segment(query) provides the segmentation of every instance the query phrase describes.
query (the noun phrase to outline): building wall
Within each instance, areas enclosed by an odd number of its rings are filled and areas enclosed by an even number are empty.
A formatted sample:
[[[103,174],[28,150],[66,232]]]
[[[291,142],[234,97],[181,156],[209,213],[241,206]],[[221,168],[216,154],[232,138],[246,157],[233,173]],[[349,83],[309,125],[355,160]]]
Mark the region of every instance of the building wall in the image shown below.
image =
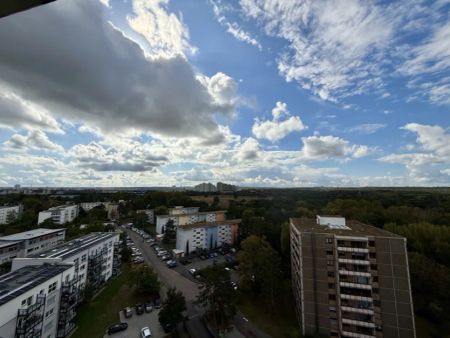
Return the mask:
[[[40,224],[46,220],[51,218],[54,224],[64,224],[72,221],[78,216],[79,210],[79,205],[70,205],[68,206],[63,206],[59,207],[51,208],[45,211],[40,211],[38,218],[38,224]]]
[[[23,257],[28,257],[26,256],[31,255],[46,251],[64,242],[65,238],[65,229],[62,229],[61,231],[43,236],[35,238],[29,239],[23,241],[23,249],[24,253]]]
[[[23,251],[21,247],[21,243],[13,243],[9,245],[2,248],[0,248],[0,264],[2,264],[11,261],[15,258],[18,257],[23,256]]]
[[[0,224],[8,224],[16,220],[21,216],[22,212],[22,208],[21,204],[16,206],[6,207],[0,207]]]
[[[71,280],[74,275],[74,268],[72,267],[65,271],[61,274],[54,277],[13,299],[0,307],[0,336],[4,338],[14,338],[18,312],[19,309],[27,308],[27,300],[31,297],[33,305],[36,301],[36,296],[41,293],[46,295],[44,314],[41,337],[46,338],[52,338],[56,337],[61,290],[61,285],[66,279]],[[49,286],[54,283],[56,283],[56,289],[49,293]]]

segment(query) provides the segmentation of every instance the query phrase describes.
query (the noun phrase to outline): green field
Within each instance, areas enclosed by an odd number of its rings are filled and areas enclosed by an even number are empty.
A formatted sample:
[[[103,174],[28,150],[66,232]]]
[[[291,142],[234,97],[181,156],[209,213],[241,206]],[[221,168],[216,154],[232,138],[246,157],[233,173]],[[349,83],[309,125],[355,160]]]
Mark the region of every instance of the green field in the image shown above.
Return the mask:
[[[113,324],[119,322],[119,311],[125,307],[138,303],[139,299],[134,290],[127,284],[130,277],[130,266],[124,266],[121,275],[115,279],[110,281],[102,292],[94,299],[79,307],[77,311],[76,323],[78,327],[72,336],[74,338],[99,337],[103,337],[107,328]]]

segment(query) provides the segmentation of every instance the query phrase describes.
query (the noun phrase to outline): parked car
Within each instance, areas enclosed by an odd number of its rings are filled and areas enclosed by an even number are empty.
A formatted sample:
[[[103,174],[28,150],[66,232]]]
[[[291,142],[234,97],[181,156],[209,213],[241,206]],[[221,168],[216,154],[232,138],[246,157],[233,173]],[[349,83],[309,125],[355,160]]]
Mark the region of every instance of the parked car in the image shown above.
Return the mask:
[[[161,307],[161,300],[160,298],[156,298],[154,302],[154,305],[155,309],[160,309]]]
[[[109,335],[126,330],[128,328],[128,324],[126,323],[117,323],[119,324],[115,324],[109,327],[107,333],[108,331],[108,335]]]
[[[136,312],[138,315],[142,315],[144,312],[144,306],[141,304],[136,304]]]
[[[194,276],[196,274],[197,270],[194,268],[192,268],[188,270],[190,274]]]
[[[174,260],[170,260],[166,262],[167,267],[172,268],[176,267],[177,265],[176,261]]]
[[[148,313],[152,311],[153,309],[153,304],[149,301],[147,301],[144,306],[146,314],[147,313]]]
[[[168,252],[166,250],[162,250],[158,252],[157,255],[159,257],[161,257],[165,255],[168,255]]]
[[[201,260],[205,260],[209,257],[205,254],[201,254],[200,257]]]
[[[192,262],[184,258],[182,258],[178,261],[183,265],[187,265],[191,263]]]
[[[127,308],[123,308],[125,309],[123,310],[125,318],[131,318],[133,313],[132,312],[131,308],[129,307],[125,307]]]
[[[161,257],[162,261],[167,261],[171,259],[171,256],[167,254],[168,255],[164,255]]]
[[[151,331],[149,327],[145,327],[141,329],[141,338],[150,338],[151,336]]]
[[[236,282],[232,281],[231,284],[231,285],[235,291],[236,290],[238,289]]]

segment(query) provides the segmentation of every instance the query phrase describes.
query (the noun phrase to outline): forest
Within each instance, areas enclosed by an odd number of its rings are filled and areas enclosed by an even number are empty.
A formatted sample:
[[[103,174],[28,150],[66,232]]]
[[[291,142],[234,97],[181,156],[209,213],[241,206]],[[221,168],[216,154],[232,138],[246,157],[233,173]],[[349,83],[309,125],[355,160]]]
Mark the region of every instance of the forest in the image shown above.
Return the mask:
[[[266,240],[279,255],[284,280],[288,280],[290,276],[289,232],[288,221],[290,217],[313,217],[317,214],[340,215],[382,228],[407,238],[412,289],[417,328],[420,332],[419,336],[442,337],[442,332],[450,332],[450,293],[448,292],[450,283],[450,188],[366,188],[356,189],[306,188],[304,189],[253,189],[243,190],[227,196],[211,194],[203,201],[199,198],[204,194],[184,192],[149,192],[137,193],[121,192],[110,194],[77,192],[71,202],[98,201],[127,201],[119,207],[122,221],[129,220],[136,222],[142,221],[136,210],[154,207],[157,215],[167,213],[167,208],[179,205],[200,207],[202,211],[208,210],[227,209],[227,219],[242,218],[240,241],[251,235],[256,235]],[[67,201],[63,196],[40,196],[6,195],[0,197],[0,205],[19,202],[24,205],[23,219],[2,228],[4,234],[27,230],[37,227],[37,213],[51,206],[63,204]],[[78,225],[85,223],[89,226],[84,232],[97,231],[106,217],[104,211],[92,209],[90,213],[82,213],[74,223],[67,225],[69,238],[81,235]]]

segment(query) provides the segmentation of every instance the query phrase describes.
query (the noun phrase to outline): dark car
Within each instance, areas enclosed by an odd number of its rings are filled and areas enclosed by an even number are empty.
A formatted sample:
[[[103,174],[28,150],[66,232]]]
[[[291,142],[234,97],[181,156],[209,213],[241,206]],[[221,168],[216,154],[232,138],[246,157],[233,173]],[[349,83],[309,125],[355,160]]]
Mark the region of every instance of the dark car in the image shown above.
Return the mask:
[[[126,323],[118,323],[120,324],[115,324],[109,327],[108,330],[108,334],[110,335],[114,333],[120,332],[126,330],[128,328],[128,324]]]
[[[149,301],[147,301],[144,306],[145,310],[146,313],[151,312],[153,309],[153,304]]]
[[[142,315],[144,312],[144,306],[141,304],[136,304],[136,312],[138,315]]]
[[[179,260],[182,265],[187,265],[191,263],[188,259],[183,258]]]
[[[172,324],[164,324],[163,327],[164,332],[167,333],[172,332],[174,329],[174,325]]]
[[[123,310],[125,318],[129,318],[132,317],[132,311],[130,307],[127,307]]]
[[[155,309],[160,309],[161,307],[161,300],[162,299],[159,298],[155,299],[154,304]]]

